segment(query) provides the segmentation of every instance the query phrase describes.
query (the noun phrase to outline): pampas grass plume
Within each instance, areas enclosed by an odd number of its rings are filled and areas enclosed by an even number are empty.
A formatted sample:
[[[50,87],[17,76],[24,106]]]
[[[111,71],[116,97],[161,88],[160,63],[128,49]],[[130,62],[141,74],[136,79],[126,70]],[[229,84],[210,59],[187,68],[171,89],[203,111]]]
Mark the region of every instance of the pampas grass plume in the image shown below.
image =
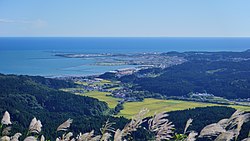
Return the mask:
[[[67,129],[67,127],[68,129],[73,121],[73,119],[68,119],[68,120],[61,124],[57,129],[57,131],[66,131]]]
[[[1,124],[5,125],[9,125],[12,124],[10,120],[10,115],[8,111],[5,111],[5,112],[1,121]]]

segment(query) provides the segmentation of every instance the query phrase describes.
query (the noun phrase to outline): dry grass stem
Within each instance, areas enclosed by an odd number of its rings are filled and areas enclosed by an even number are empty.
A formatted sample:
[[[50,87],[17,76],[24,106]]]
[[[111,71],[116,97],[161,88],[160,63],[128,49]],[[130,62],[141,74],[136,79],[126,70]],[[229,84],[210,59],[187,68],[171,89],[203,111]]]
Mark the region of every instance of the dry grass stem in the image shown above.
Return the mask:
[[[61,124],[57,129],[57,131],[66,131],[67,129],[67,127],[68,129],[73,121],[72,119],[68,119],[68,120]]]
[[[126,125],[125,126],[123,130],[121,131],[122,133],[122,137],[124,137],[128,135],[132,132],[136,131],[137,129],[138,128],[139,128],[142,123],[146,121],[143,120],[145,116],[149,111],[148,109],[142,109],[138,114],[134,116],[130,122]]]
[[[101,138],[100,141],[108,141],[109,139],[112,135],[109,133],[104,133]]]
[[[4,128],[2,132],[2,135],[9,135],[11,130],[11,129],[10,125],[9,127]]]
[[[234,132],[232,131],[226,131],[228,132],[224,132],[219,135],[215,140],[216,141],[231,141],[234,137]]]
[[[163,124],[159,129],[156,136],[156,141],[166,140],[170,140],[171,137],[172,139],[172,135],[170,134],[173,134],[174,124],[173,126],[172,122],[167,122]]]
[[[9,125],[12,124],[10,120],[10,115],[8,111],[5,111],[5,112],[1,121],[1,124],[5,125]]]
[[[241,141],[250,141],[250,137],[246,138]]]
[[[191,131],[188,136],[185,140],[186,141],[195,141],[196,140],[196,136],[199,134],[193,131]]]
[[[107,132],[113,132],[114,133],[115,132],[115,128],[111,127],[116,123],[112,123],[108,121],[110,120],[107,120],[100,130],[102,134],[105,134]]]
[[[149,119],[148,123],[149,125],[149,130],[152,132],[157,132],[162,125],[167,122],[168,122],[168,119],[165,118],[169,115],[165,113],[158,113],[160,114],[155,114],[153,118]]]
[[[193,121],[193,119],[189,118],[191,119],[188,119],[185,126],[184,133],[185,134],[189,126],[193,124],[191,124]]]
[[[122,141],[122,131],[119,129],[117,129],[114,136],[114,141]]]
[[[160,114],[156,114],[153,118],[149,119],[148,123],[149,125],[149,129],[151,132],[155,132],[156,134],[156,139],[157,141],[164,140],[170,140],[168,139],[172,138],[172,135],[171,134],[173,133],[174,125],[173,126],[171,121],[170,123],[168,119],[165,118],[169,115],[164,113],[158,113]]]
[[[94,130],[90,131],[92,132],[82,134],[82,133],[79,134],[76,139],[78,140],[76,141],[98,141],[102,138],[101,137],[100,135],[96,136],[94,136]]]
[[[201,131],[199,137],[209,137],[216,136],[224,132],[226,132],[226,131],[220,124],[216,123],[212,124],[211,124],[204,127]]]
[[[40,133],[42,129],[41,130],[42,126],[41,121],[36,119],[37,118],[33,118],[29,126],[29,132],[32,133]]]
[[[45,141],[45,137],[42,135],[40,139],[40,141]]]
[[[16,133],[15,135],[11,137],[11,141],[19,141],[19,137],[23,135],[20,133]]]
[[[36,140],[38,139],[33,136],[29,136],[25,138],[24,141],[38,141]]]
[[[4,136],[0,138],[0,141],[10,141],[10,137],[6,136]]]

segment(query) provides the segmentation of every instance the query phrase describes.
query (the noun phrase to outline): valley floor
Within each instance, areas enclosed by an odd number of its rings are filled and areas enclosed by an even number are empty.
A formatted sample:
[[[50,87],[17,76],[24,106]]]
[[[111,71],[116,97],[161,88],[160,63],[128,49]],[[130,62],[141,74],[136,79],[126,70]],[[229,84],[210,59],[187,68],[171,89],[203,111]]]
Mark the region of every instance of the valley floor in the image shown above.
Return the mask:
[[[230,105],[225,105],[208,103],[196,102],[191,101],[173,100],[163,100],[150,98],[146,98],[141,102],[125,102],[123,105],[124,109],[119,112],[116,116],[122,116],[128,118],[130,118],[139,112],[141,109],[146,108],[150,110],[150,111],[147,116],[151,116],[155,114],[155,113],[175,111],[181,110],[190,109],[198,107],[217,106],[226,106],[245,111],[250,111],[250,107],[246,106]],[[106,92],[91,91],[80,95],[87,96],[95,98],[99,99],[98,100],[106,102],[110,108],[114,108],[118,104],[121,99],[112,97],[113,96],[106,96],[110,93]]]

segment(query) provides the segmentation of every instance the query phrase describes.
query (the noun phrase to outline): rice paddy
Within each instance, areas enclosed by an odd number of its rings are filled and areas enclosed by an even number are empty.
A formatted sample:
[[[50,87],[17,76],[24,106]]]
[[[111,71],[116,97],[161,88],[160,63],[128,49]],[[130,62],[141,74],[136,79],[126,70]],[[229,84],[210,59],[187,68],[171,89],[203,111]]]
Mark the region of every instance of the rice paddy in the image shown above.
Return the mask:
[[[181,110],[189,109],[197,107],[217,106],[225,106],[223,105],[207,103],[193,102],[189,101],[171,100],[162,100],[156,99],[148,98],[141,102],[128,102],[124,104],[124,109],[119,112],[118,116],[123,116],[127,118],[131,118],[131,117],[139,112],[142,108],[146,108],[150,110],[147,116],[151,116],[155,114],[155,113],[164,112],[174,111]],[[249,111],[250,111],[250,107],[243,106],[229,105],[227,106],[242,110]]]
[[[81,95],[95,98],[99,100],[107,103],[110,108],[115,108],[115,107],[118,103],[119,99],[120,100],[119,98],[115,98],[110,96],[106,96],[111,93],[106,92],[92,91],[90,92],[89,92],[82,94]]]
[[[171,100],[164,100],[149,98],[147,98],[143,100],[145,101],[139,102],[127,102],[123,104],[124,108],[124,109],[120,111],[120,112],[117,116],[123,116],[127,118],[130,118],[139,112],[142,108],[146,108],[149,109],[149,113],[145,116],[151,116],[155,114],[155,113],[164,112],[176,111],[180,110],[191,109],[197,107],[218,106],[226,106],[241,110],[248,111],[250,111],[250,107],[246,106],[232,105],[226,105],[207,103],[197,102],[191,101]],[[115,108],[115,107],[121,99],[112,97],[113,96],[107,96],[111,93],[107,92],[91,91],[90,92],[82,93],[75,93],[80,95],[92,97],[104,102],[106,102],[110,108]],[[113,83],[107,80],[102,80],[102,81],[92,84],[101,86],[105,84],[111,84]],[[87,83],[83,82],[78,82],[78,84],[84,85],[88,85]],[[114,87],[110,89],[113,90],[120,88],[118,87]],[[65,89],[64,91],[71,90],[69,89]]]

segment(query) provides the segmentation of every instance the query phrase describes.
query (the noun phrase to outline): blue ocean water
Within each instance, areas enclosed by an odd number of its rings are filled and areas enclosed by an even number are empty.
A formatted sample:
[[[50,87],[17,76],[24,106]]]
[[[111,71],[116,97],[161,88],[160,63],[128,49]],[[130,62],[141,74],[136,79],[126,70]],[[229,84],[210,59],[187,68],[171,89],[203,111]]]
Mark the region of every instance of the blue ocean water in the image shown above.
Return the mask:
[[[108,71],[132,66],[95,66],[91,65],[97,60],[92,59],[70,58],[65,58],[54,56],[55,53],[63,52],[64,53],[77,53],[75,52],[84,53],[131,53],[154,52],[160,52],[177,51],[181,52],[188,51],[243,51],[250,48],[250,38],[71,38],[55,38],[57,37],[49,38],[29,38],[25,37],[21,38],[9,38],[5,37],[0,39],[0,73],[9,74],[26,74],[31,75],[54,76],[77,75],[86,75],[99,74]]]

